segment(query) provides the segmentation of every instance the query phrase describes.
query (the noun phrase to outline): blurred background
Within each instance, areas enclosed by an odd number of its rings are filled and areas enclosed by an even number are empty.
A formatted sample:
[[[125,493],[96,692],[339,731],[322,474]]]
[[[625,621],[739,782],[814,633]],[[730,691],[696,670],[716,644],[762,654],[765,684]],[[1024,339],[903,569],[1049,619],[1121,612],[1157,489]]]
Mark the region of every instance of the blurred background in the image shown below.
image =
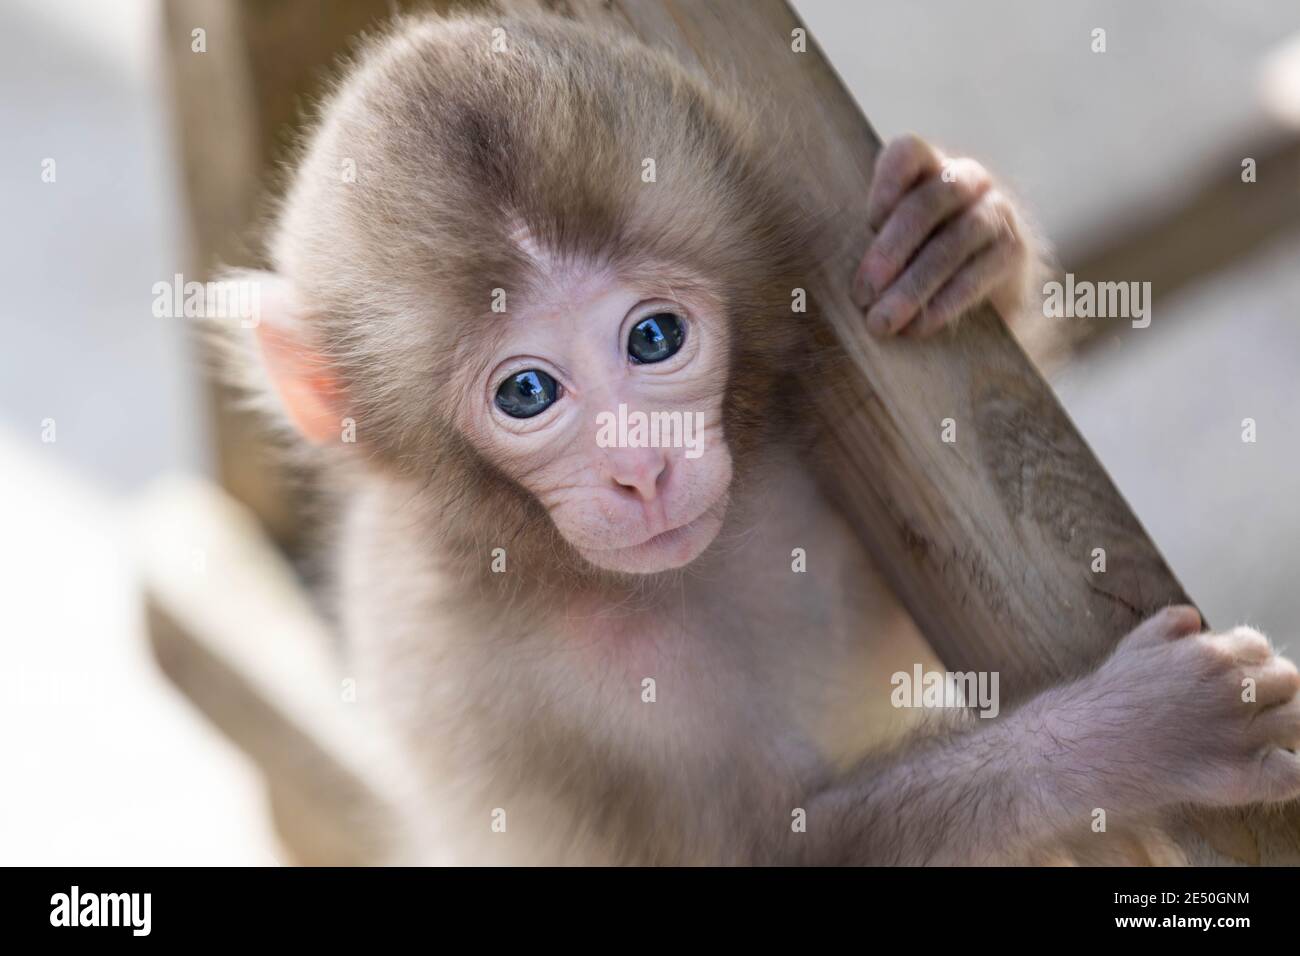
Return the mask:
[[[281,554],[295,555],[300,523],[242,419],[208,380],[184,319],[153,317],[154,283],[249,259],[268,175],[344,40],[385,15],[389,2],[290,0],[8,0],[0,9],[0,182],[5,300],[0,305],[0,646],[4,691],[0,696],[0,864],[266,864],[364,859],[329,800],[369,801],[345,720],[304,688],[332,681],[322,629]],[[794,5],[883,138],[910,130],[983,160],[1017,192],[1055,248],[1063,272],[1153,282],[1152,327],[1134,331],[1127,322],[1027,320],[1018,333],[1171,566],[1214,623],[1250,622],[1299,652],[1300,419],[1300,6],[1293,0],[1038,3],[1034,0],[795,0]],[[311,759],[342,797],[309,797],[257,768]],[[224,606],[213,582],[241,593],[238,615]],[[302,728],[319,729],[329,747],[304,746]],[[1241,441],[1243,418],[1256,420],[1257,442]],[[1106,53],[1092,52],[1093,29],[1106,30]],[[258,529],[215,485],[258,515]],[[1256,182],[1242,183],[1242,162],[1255,159]],[[275,621],[273,642],[247,623]],[[194,51],[194,29],[202,28],[207,52]]]

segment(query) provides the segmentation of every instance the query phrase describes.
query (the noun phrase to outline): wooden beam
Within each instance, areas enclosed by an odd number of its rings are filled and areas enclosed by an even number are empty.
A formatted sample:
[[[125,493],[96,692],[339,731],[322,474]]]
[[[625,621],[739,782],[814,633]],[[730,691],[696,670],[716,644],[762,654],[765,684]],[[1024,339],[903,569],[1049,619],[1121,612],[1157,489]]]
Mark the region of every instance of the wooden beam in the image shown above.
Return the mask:
[[[1153,304],[1253,254],[1281,235],[1300,229],[1300,33],[1294,33],[1264,58],[1260,74],[1258,111],[1267,118],[1261,127],[1233,145],[1220,147],[1201,167],[1206,171],[1169,206],[1111,223],[1106,235],[1077,250],[1062,250],[1063,268],[1074,273],[1077,281],[1150,281]],[[1103,342],[1112,342],[1133,332],[1129,327],[1105,319],[1039,324],[1019,338],[1036,361],[1052,366]],[[1254,177],[1245,182],[1242,165],[1247,158],[1255,162]],[[1158,336],[1167,323],[1155,324]]]
[[[1300,229],[1300,130],[1281,125],[1233,148],[1221,149],[1207,166],[1214,171],[1195,183],[1173,205],[1116,224],[1113,230],[1083,248],[1061,251],[1062,270],[1073,273],[1077,282],[1150,281],[1152,302],[1158,307],[1179,292],[1249,257],[1282,235]],[[1017,330],[1017,336],[1041,367],[1053,368],[1097,346],[1133,334],[1161,336],[1171,327],[1158,316],[1150,328],[1139,331],[1109,318],[1041,321]],[[1258,181],[1243,183],[1241,161],[1248,157],[1256,160]]]
[[[266,779],[277,830],[297,862],[311,865],[372,864],[391,857],[392,794],[399,787],[393,771],[401,762],[383,751],[384,736],[366,723],[366,712],[356,706],[329,629],[309,602],[294,572],[246,510],[217,488],[196,479],[162,479],[143,494],[133,513],[133,528],[151,646],[162,671],[206,716],[259,766]]]
[[[448,0],[309,0],[289,3],[264,0],[169,0],[163,6],[164,56],[170,75],[182,181],[189,212],[190,247],[184,262],[177,262],[188,278],[207,279],[217,267],[260,265],[260,223],[282,183],[279,166],[290,158],[303,117],[320,97],[353,42],[401,9],[445,9]],[[253,510],[281,547],[292,550],[302,537],[304,514],[294,481],[274,467],[261,423],[222,385],[212,380],[207,386],[218,473],[225,489]],[[195,50],[195,30],[202,30],[202,51]]]
[[[627,29],[716,79],[736,80],[765,106],[781,130],[804,209],[826,223],[825,267],[815,291],[827,336],[842,358],[807,388],[826,428],[820,475],[940,657],[953,669],[1000,671],[1002,691],[1015,701],[1096,665],[1131,628],[1154,610],[1189,598],[1055,397],[993,311],[983,307],[950,335],[927,341],[874,341],[848,296],[849,278],[868,240],[865,200],[879,140],[811,36],[804,52],[794,52],[793,38],[803,25],[784,0],[509,0],[508,10],[544,10]],[[1203,813],[1169,823],[1193,859],[1200,862],[1300,862],[1300,808],[1285,812]],[[1107,572],[1095,574],[1090,570],[1093,548],[1106,549]],[[946,444],[940,435],[948,418],[956,427],[956,442]]]

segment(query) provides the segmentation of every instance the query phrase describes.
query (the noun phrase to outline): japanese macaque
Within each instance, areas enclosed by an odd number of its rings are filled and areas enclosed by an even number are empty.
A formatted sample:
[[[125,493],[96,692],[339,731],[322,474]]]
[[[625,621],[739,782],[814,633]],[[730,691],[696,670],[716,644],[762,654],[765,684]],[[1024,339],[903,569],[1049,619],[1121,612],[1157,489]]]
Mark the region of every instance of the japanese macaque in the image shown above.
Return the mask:
[[[384,714],[414,776],[404,807],[403,860],[478,863],[971,863],[1021,860],[1088,825],[1096,808],[1131,823],[1172,804],[1275,801],[1300,794],[1300,676],[1255,630],[1204,634],[1194,609],[1171,607],[1137,628],[1096,672],[989,720],[955,717],[879,752],[866,725],[892,687],[863,677],[874,654],[912,626],[806,468],[810,424],[792,377],[816,367],[807,314],[791,312],[791,289],[812,285],[818,224],[789,197],[788,158],[741,96],[708,83],[658,50],[564,20],[459,18],[404,21],[368,46],[324,108],[276,217],[263,284],[259,364],[288,421],[318,451],[339,499],[337,610],[360,700]],[[873,334],[930,336],[985,299],[1010,319],[1032,289],[1037,259],[1021,214],[982,167],[907,136],[879,155],[868,201],[874,234],[857,274],[844,276]],[[668,440],[681,422],[692,430],[689,443]]]

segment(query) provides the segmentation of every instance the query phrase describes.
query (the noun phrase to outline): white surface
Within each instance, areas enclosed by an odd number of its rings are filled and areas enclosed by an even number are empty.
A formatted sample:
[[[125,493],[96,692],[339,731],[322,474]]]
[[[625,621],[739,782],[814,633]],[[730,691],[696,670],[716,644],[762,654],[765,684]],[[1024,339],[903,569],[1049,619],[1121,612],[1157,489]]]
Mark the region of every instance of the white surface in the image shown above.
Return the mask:
[[[0,695],[0,766],[4,767],[0,819],[0,865],[169,865],[212,864],[276,865],[277,846],[269,829],[260,773],[169,685],[148,656],[124,508],[75,481],[54,464],[54,447],[21,444],[0,428],[0,526],[6,530],[0,565],[4,610],[0,648],[5,690]]]

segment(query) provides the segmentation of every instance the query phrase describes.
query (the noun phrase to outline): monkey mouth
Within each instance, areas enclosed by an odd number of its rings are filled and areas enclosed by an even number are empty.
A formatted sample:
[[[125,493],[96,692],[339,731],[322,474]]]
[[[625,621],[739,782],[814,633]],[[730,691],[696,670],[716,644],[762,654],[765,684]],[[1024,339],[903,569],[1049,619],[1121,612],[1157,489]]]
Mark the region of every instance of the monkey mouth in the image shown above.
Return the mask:
[[[726,505],[725,499],[712,505],[694,519],[654,535],[638,544],[605,549],[593,549],[587,552],[588,560],[606,569],[631,573],[651,573],[679,568],[696,559],[713,541],[721,527]]]
[[[706,515],[702,515],[694,520],[655,535],[638,545],[631,546],[635,548],[645,548],[668,547],[688,536],[690,532]]]

